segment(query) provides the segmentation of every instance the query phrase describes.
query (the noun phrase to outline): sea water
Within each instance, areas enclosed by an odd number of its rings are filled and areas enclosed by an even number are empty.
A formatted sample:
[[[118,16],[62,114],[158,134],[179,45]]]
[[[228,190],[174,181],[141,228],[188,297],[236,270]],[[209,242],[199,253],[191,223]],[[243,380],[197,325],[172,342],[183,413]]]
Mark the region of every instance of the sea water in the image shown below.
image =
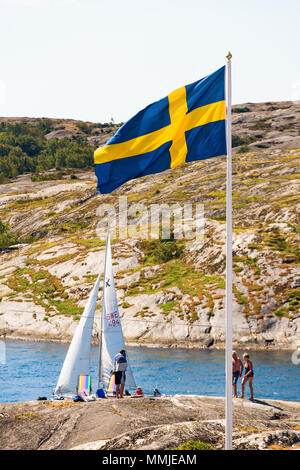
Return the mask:
[[[201,350],[128,348],[128,356],[137,384],[141,386],[145,394],[152,394],[155,386],[162,394],[188,394],[218,396],[224,396],[225,390],[225,359],[223,350]],[[66,344],[39,342],[28,342],[9,340],[2,342],[2,359],[0,363],[0,402],[9,402],[34,400],[41,396],[51,398],[52,391],[56,385],[68,348]],[[250,351],[250,357],[253,363],[254,371],[254,393],[256,398],[263,398],[300,401],[300,365],[293,364],[292,353],[287,351]],[[93,392],[97,386],[97,370],[98,348],[93,346],[91,356],[91,369]],[[249,388],[247,384],[245,397],[249,396]],[[241,358],[243,350],[237,352]],[[237,387],[240,393],[240,379]]]

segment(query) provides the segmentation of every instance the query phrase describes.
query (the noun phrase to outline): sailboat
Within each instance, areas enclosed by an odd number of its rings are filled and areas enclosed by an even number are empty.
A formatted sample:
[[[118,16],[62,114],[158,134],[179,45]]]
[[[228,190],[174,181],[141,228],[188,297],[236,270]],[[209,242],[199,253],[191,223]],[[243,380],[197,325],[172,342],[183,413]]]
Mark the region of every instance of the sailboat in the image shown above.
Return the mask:
[[[121,349],[126,349],[122,329],[119,313],[113,273],[110,236],[109,227],[107,233],[105,258],[103,286],[101,325],[98,366],[98,387],[113,392],[113,383],[112,376],[114,357]],[[90,358],[92,335],[95,313],[102,273],[100,272],[88,300],[79,322],[66,356],[56,387],[53,392],[54,396],[59,397],[65,397],[77,395],[79,376],[90,375]],[[136,384],[127,355],[126,387],[130,389],[136,389]]]

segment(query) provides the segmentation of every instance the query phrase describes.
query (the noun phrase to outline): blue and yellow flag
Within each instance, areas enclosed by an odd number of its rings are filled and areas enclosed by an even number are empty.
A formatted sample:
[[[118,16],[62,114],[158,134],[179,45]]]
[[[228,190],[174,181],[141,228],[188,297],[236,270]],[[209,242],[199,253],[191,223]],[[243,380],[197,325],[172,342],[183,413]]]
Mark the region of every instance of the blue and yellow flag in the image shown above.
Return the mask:
[[[183,163],[204,159],[226,154],[225,111],[225,67],[222,68],[198,81],[175,90],[166,97],[146,107],[123,125],[109,141],[106,145],[97,149],[94,154],[95,170],[98,180],[97,190],[102,193],[109,193],[129,180],[173,168]]]

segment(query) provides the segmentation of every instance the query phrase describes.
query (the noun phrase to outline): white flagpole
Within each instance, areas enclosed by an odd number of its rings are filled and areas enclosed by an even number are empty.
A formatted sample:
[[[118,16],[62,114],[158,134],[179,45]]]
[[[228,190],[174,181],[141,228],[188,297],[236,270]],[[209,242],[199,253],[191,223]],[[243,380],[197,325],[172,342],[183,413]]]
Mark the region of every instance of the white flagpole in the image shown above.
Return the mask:
[[[227,56],[227,90],[226,97],[227,109],[226,130],[227,152],[227,175],[226,198],[226,355],[225,360],[226,368],[226,397],[225,401],[226,407],[225,415],[226,419],[225,440],[225,450],[232,450],[232,147],[231,124],[231,53],[229,52]]]

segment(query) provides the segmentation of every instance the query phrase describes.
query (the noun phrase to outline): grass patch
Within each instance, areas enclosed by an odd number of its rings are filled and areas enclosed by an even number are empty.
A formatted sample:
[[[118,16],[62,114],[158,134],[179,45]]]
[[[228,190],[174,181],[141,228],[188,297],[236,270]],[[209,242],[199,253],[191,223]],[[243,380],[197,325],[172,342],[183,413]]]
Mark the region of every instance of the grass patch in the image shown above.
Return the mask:
[[[298,287],[294,289],[290,289],[286,291],[285,296],[286,300],[288,300],[288,311],[291,312],[298,311],[300,308],[300,287]]]
[[[31,181],[33,182],[46,181],[55,180],[59,180],[63,179],[63,175],[64,176],[68,173],[64,172],[59,172],[55,173],[49,173],[34,175],[31,176]]]
[[[101,240],[98,238],[86,239],[72,238],[69,240],[73,243],[80,245],[82,245],[88,248],[92,248],[104,246],[106,245],[106,241]]]
[[[242,305],[248,304],[248,301],[245,296],[242,295],[238,290],[234,284],[233,287],[232,292],[233,290],[233,292],[236,296],[238,303]]]
[[[233,269],[235,273],[238,273],[243,271],[245,269],[243,267],[235,266],[233,266]]]
[[[68,222],[64,224],[60,227],[60,229],[62,232],[71,233],[80,231],[89,227],[90,221],[86,220],[80,220],[82,221],[72,222]]]
[[[166,304],[161,304],[160,306],[163,310],[166,313],[171,311],[172,310],[173,310],[177,303],[177,302],[173,300],[171,301],[164,303]]]
[[[273,250],[278,251],[284,255],[288,255],[286,259],[282,262],[300,264],[300,251],[299,244],[295,241],[287,239],[287,237],[279,232],[279,230],[269,233],[265,233],[263,239],[262,243]]]
[[[209,286],[214,285],[217,287],[224,289],[225,285],[224,279],[218,276],[206,276],[199,271],[194,269],[191,265],[186,264],[180,260],[171,260],[163,265],[161,270],[159,272],[148,278],[144,277],[143,272],[141,274],[140,280],[131,285],[126,295],[147,294],[156,292],[177,286],[182,292],[191,296],[196,296],[204,290],[209,289]],[[152,289],[152,284],[160,283],[159,287]]]
[[[202,442],[203,441],[196,441],[190,440],[182,444],[175,448],[170,449],[172,450],[216,450],[211,444]]]
[[[276,310],[275,310],[274,314],[278,317],[285,317],[289,318],[289,312],[285,309],[280,308]]]
[[[263,431],[262,429],[255,428],[250,426],[238,425],[234,425],[234,428],[251,433],[259,433]]]
[[[222,222],[225,222],[226,220],[226,215],[221,215],[219,216],[211,216],[211,219]]]
[[[205,276],[202,272],[195,269],[181,260],[178,259],[169,261],[162,266],[160,270],[151,276],[146,278],[142,271],[139,281],[132,284],[126,292],[126,296],[134,296],[144,294],[152,294],[158,292],[165,291],[173,287],[178,287],[183,294],[188,294],[192,299],[195,297],[201,298],[206,297],[207,301],[205,307],[209,308],[209,315],[212,316],[214,308],[214,300],[212,296],[213,290],[218,288],[225,289],[225,282],[223,278],[219,276]],[[193,301],[187,303],[189,310],[187,317],[188,321],[194,321],[199,318],[195,309],[197,303]],[[160,305],[161,309],[166,313],[172,310],[178,311],[178,299]]]
[[[289,194],[291,195],[287,195],[281,199],[277,200],[279,201],[274,201],[273,204],[280,209],[281,208],[288,207],[292,204],[297,204],[299,200],[299,196],[294,194]]]
[[[31,247],[27,249],[27,255],[31,255],[36,253],[40,253],[58,245],[56,241],[54,242],[49,242],[36,244],[36,245]]]
[[[35,198],[31,198],[21,199],[15,201],[11,204],[9,205],[9,209],[12,210],[14,209],[19,210],[28,210],[36,208],[47,205],[53,203],[53,198],[49,197],[39,197]]]
[[[217,197],[218,199],[223,200],[223,198],[226,202],[226,191],[220,190],[214,190],[216,191],[212,191],[206,195],[208,196]]]
[[[30,294],[32,299],[36,304],[42,306],[48,313],[52,311],[62,314],[72,316],[80,316],[84,308],[77,306],[75,300],[69,299],[64,287],[59,280],[59,279],[45,270],[41,270],[37,271],[32,268],[19,268],[6,280],[6,285],[17,294],[22,293]]]
[[[47,401],[49,400],[42,402],[42,404],[48,406],[52,408],[64,408],[72,406],[77,406],[77,403],[72,401],[72,400],[54,401]]]
[[[129,303],[125,301],[124,303],[123,301],[122,308],[126,308],[124,309],[129,308],[132,306],[133,306],[133,304],[129,304]]]
[[[78,255],[76,254],[78,253],[66,253],[66,254],[51,258],[47,259],[38,260],[33,258],[29,258],[26,262],[27,265],[48,266],[55,264],[59,264],[68,261]]]
[[[256,257],[252,258],[247,256],[243,256],[239,257],[235,256],[234,255],[233,260],[235,263],[240,262],[246,264],[247,264],[252,267],[256,267],[257,258]]]
[[[19,413],[15,415],[14,414],[14,419],[17,420],[32,420],[30,419],[38,418],[38,415],[31,412],[21,412],[23,413]]]
[[[249,244],[248,247],[248,249],[253,250],[258,249],[261,247],[257,244]]]

